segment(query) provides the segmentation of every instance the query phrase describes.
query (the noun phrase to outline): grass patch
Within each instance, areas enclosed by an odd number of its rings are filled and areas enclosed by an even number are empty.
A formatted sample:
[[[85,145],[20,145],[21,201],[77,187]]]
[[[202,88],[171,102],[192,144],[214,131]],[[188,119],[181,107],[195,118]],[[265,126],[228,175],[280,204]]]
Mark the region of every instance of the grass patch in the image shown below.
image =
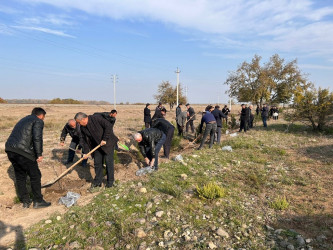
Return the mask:
[[[209,199],[209,200],[221,198],[226,196],[226,190],[215,183],[211,182],[207,184],[206,184],[201,187],[196,186],[196,191],[198,196],[202,199]]]
[[[273,201],[270,203],[270,207],[276,210],[284,210],[288,208],[289,206],[289,204],[285,196],[283,197],[278,197]]]

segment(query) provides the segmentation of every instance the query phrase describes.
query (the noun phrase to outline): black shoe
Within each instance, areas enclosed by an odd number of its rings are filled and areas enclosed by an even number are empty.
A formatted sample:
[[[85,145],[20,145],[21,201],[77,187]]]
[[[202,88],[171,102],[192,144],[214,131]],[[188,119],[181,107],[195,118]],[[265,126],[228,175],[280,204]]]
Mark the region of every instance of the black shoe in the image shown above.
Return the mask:
[[[23,202],[23,208],[29,208],[31,204],[31,201],[27,201],[29,202]]]
[[[33,204],[33,208],[37,209],[38,208],[42,208],[47,207],[51,205],[51,202],[47,202],[44,200],[40,201],[42,202],[35,202],[34,200]]]
[[[100,184],[96,184],[92,183],[90,189],[96,188],[97,187],[101,187],[102,186],[101,182]]]
[[[106,183],[105,188],[110,188],[114,186],[113,182],[109,184],[107,184]]]

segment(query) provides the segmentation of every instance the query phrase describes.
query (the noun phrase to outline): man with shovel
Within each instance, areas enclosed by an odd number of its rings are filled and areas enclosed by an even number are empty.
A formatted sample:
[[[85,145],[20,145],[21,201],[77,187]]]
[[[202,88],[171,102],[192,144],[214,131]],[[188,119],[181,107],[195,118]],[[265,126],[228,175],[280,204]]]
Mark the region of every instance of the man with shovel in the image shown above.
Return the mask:
[[[43,158],[42,154],[43,152],[43,136],[44,120],[46,113],[44,109],[38,107],[33,109],[31,114],[23,118],[16,124],[7,141],[5,146],[5,150],[14,168],[17,189],[18,197],[23,204],[23,208],[29,208],[31,202],[26,185],[27,176],[31,177],[30,178],[31,189],[33,194],[33,208],[41,208],[50,206],[52,204],[44,200],[41,191],[41,173],[38,167],[38,163],[42,162]]]
[[[67,160],[65,164],[69,164],[72,163],[75,155],[76,149],[78,147],[82,147],[79,145],[80,139],[80,125],[76,123],[75,119],[70,119],[64,127],[61,134],[60,139],[60,146],[64,146],[65,140],[68,133],[72,139],[69,147]],[[87,164],[87,159],[86,159],[82,161],[82,165],[84,168]]]
[[[100,144],[102,146],[93,153],[95,172],[96,176],[90,188],[98,187],[102,187],[103,173],[103,162],[105,161],[106,165],[107,181],[106,188],[112,187],[114,183],[114,150],[117,143],[118,139],[114,134],[111,124],[105,119],[99,115],[90,115],[88,116],[84,113],[80,112],[75,115],[76,122],[80,124],[81,135],[80,138],[80,143],[83,148],[84,158],[88,157],[86,154],[91,150]]]

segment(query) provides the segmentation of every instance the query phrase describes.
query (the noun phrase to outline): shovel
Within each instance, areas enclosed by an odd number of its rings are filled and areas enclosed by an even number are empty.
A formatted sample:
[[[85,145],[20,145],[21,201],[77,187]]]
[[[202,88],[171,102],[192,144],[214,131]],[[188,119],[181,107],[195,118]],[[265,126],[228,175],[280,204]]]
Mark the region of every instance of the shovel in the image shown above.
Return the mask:
[[[41,188],[47,187],[52,185],[68,173],[76,166],[84,160],[84,158],[82,158],[76,162],[70,167],[66,170],[60,175],[55,179],[54,180],[42,185]],[[88,153],[87,152],[86,156],[89,156],[95,151],[102,146],[100,145],[97,146]]]

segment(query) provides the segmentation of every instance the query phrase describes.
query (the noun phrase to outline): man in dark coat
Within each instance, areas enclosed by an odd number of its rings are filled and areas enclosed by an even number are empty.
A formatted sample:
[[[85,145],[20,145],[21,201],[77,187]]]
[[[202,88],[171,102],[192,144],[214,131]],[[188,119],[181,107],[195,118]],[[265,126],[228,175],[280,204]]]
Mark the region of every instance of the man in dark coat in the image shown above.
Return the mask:
[[[216,120],[217,128],[217,144],[220,144],[221,135],[222,123],[222,119],[228,117],[225,114],[224,115],[220,109],[220,106],[216,105],[218,106],[215,106],[215,108],[212,112],[212,113]]]
[[[88,116],[84,113],[80,112],[75,115],[76,122],[80,124],[81,135],[80,142],[83,148],[84,158],[87,158],[86,154],[98,145],[99,145],[100,143],[101,147],[93,153],[94,161],[95,172],[96,176],[90,188],[101,187],[103,178],[103,163],[105,160],[106,166],[107,178],[107,182],[106,187],[108,188],[113,186],[114,182],[114,150],[117,143],[118,139],[114,134],[110,123],[100,115],[92,115]]]
[[[188,133],[189,127],[190,125],[191,127],[191,132],[193,133],[195,132],[194,121],[196,119],[195,115],[195,111],[194,110],[190,105],[189,103],[186,104],[187,112],[187,118],[186,129],[186,133]]]
[[[245,133],[248,129],[249,112],[249,111],[245,104],[243,104],[241,105],[242,109],[240,113],[240,127],[239,131],[240,133],[243,129]]]
[[[145,160],[146,164],[156,171],[158,170],[158,155],[160,150],[166,139],[166,135],[160,130],[156,128],[149,128],[144,130],[140,131],[134,135],[134,138],[138,143],[140,151],[143,156]]]
[[[257,105],[256,112],[257,117],[258,116],[260,111],[259,105]]]
[[[65,164],[67,164],[72,163],[74,158],[77,146],[80,150],[81,146],[79,145],[80,139],[80,125],[76,123],[75,119],[70,119],[66,124],[63,129],[61,133],[60,140],[60,146],[64,146],[65,140],[67,136],[68,133],[72,139],[69,147],[68,154],[68,158]],[[87,160],[83,160],[82,162],[82,166],[86,166],[87,164]]]
[[[268,108],[266,104],[263,104],[263,108],[261,110],[261,115],[263,123],[263,126],[266,127],[267,127],[267,123],[268,113],[269,113]]]
[[[202,131],[203,125],[205,122],[206,126],[201,143],[198,149],[199,150],[202,148],[208,136],[209,135],[210,135],[210,139],[209,148],[210,148],[213,146],[215,135],[217,128],[217,126],[216,121],[214,116],[211,112],[213,111],[214,107],[210,105],[208,105],[205,110],[206,112],[203,116],[201,120],[201,123],[199,129],[199,133],[203,132]]]
[[[110,122],[112,128],[112,132],[116,121],[117,112],[114,108],[113,110],[110,111],[112,112],[107,112],[95,113],[92,115],[99,115],[103,117],[105,119]]]
[[[16,124],[5,145],[5,150],[9,159],[13,166],[15,175],[18,197],[23,204],[23,208],[29,208],[31,202],[28,191],[26,187],[26,182],[27,176],[29,176],[33,198],[33,207],[36,208],[48,207],[52,204],[45,201],[41,192],[41,173],[37,165],[43,160],[42,152],[43,154],[43,136],[44,120],[46,113],[44,109],[40,108],[34,108],[31,115],[29,115],[23,118]]]
[[[228,115],[230,112],[230,110],[227,106],[226,104],[222,110],[222,113],[227,117],[225,118],[224,118],[226,122],[227,125],[228,123]]]
[[[254,115],[252,113],[253,105],[249,105],[248,110],[249,115],[248,126],[249,130],[251,128],[253,128]]]
[[[147,128],[151,127],[152,120],[151,116],[150,105],[151,104],[147,103],[145,108],[144,109],[144,118],[145,128]]]
[[[160,130],[166,135],[166,139],[164,145],[163,143],[164,152],[164,156],[165,158],[169,158],[171,148],[172,140],[174,133],[175,127],[168,121],[164,118],[160,118],[155,120],[152,126],[154,128],[156,128]]]

